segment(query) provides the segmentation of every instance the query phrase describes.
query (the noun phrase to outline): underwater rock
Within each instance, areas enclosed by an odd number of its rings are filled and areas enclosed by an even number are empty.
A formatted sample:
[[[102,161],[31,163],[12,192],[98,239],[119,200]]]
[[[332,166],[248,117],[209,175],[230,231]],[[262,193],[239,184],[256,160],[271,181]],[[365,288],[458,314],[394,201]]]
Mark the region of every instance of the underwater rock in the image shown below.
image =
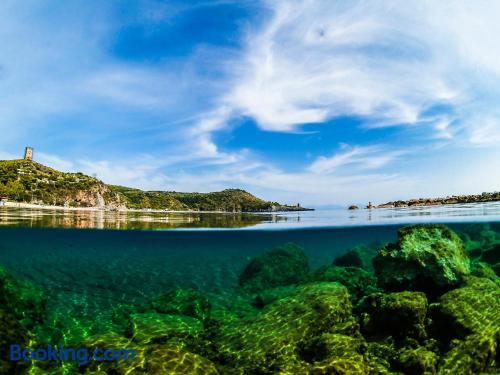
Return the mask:
[[[439,298],[439,303],[431,305],[433,318],[446,333],[453,332],[457,338],[463,337],[469,334],[476,333],[491,336],[496,334],[500,329],[500,286],[494,282],[488,279],[470,276],[466,281],[465,286],[448,292]]]
[[[370,366],[365,360],[364,355],[367,345],[363,339],[358,337],[352,337],[336,333],[325,333],[310,340],[305,347],[300,348],[300,357],[310,365],[307,366],[301,365],[303,371],[298,371],[295,373],[330,374],[364,374],[369,373]]]
[[[372,260],[377,254],[382,244],[375,242],[368,244],[361,244],[354,247],[350,249],[342,255],[335,258],[333,262],[333,265],[346,267],[350,266],[362,268],[367,271],[373,272],[373,265]]]
[[[498,263],[496,264],[491,266],[491,268],[496,274],[496,275],[500,277],[500,263]]]
[[[216,367],[211,361],[199,355],[190,352],[178,346],[164,345],[148,345],[135,343],[124,337],[109,332],[108,334],[92,337],[85,341],[84,346],[92,350],[96,348],[107,349],[114,349],[118,348],[131,349],[135,351],[135,360],[124,360],[109,362],[97,362],[93,361],[84,366],[84,373],[88,375],[108,374],[125,375],[154,374],[152,375],[175,374],[193,374],[198,375],[211,374],[218,374]]]
[[[33,328],[37,324],[43,321],[45,313],[46,297],[43,291],[28,281],[15,277],[4,268],[0,266],[0,306],[4,309],[12,314],[23,325],[29,329]]]
[[[402,228],[398,231],[398,239],[396,244],[389,244],[382,248],[373,261],[376,275],[381,287],[389,291],[415,290],[422,291],[431,296],[439,295],[454,287],[458,286],[462,281],[464,276],[470,273],[470,264],[462,242],[456,234],[444,225],[415,225]]]
[[[315,281],[323,281],[338,282],[347,287],[354,301],[357,301],[364,296],[378,291],[377,284],[377,279],[370,273],[358,267],[345,267],[333,266],[327,265],[329,266],[322,266],[313,273],[312,279]]]
[[[153,313],[140,313],[131,315],[131,319],[133,330],[133,341],[144,344],[153,343],[164,343],[170,341],[180,342],[186,344],[192,343],[200,340],[203,332],[203,325],[201,321],[191,317],[180,315],[172,315]]]
[[[410,375],[431,374],[435,374],[439,358],[437,354],[422,347],[407,349],[402,350],[398,359],[398,368],[405,374]],[[454,373],[458,374],[459,372]]]
[[[209,316],[211,307],[210,303],[206,297],[198,291],[191,289],[187,289],[177,288],[153,299],[150,303],[151,308],[156,311],[164,314],[183,315],[193,317],[203,321]]]
[[[11,362],[9,359],[9,349],[11,344],[17,344],[22,347],[26,347],[30,338],[27,330],[17,321],[15,317],[7,312],[0,310],[0,374],[17,374],[27,367],[27,363],[23,361],[15,362]]]
[[[478,261],[474,261],[472,262],[471,263],[471,275],[477,277],[489,279],[495,282],[500,285],[500,278],[496,273],[494,269],[488,264],[483,262]]]
[[[362,268],[363,266],[363,262],[359,253],[355,250],[350,250],[348,251],[342,255],[335,258],[332,265],[347,267],[355,267]]]
[[[425,325],[425,321],[428,305],[425,293],[406,291],[386,294],[380,293],[374,293],[362,299],[356,308],[356,312],[361,316],[361,328],[364,333],[370,336],[376,336],[390,335],[400,340],[410,337],[418,339],[426,338]]]
[[[264,290],[257,294],[252,301],[252,305],[259,309],[261,309],[275,301],[280,299],[286,297],[295,291],[296,286],[285,286],[283,287],[278,287]]]
[[[492,364],[495,360],[495,352],[499,350],[497,340],[492,336],[487,336],[479,334],[469,335],[464,341],[456,340],[452,341],[452,348],[445,354],[440,363],[438,374],[442,375],[463,374],[496,374],[500,373],[500,368],[492,368]]]
[[[488,263],[493,264],[495,264],[500,263],[500,244],[496,244],[496,245],[486,249],[482,252],[481,256],[481,260]]]
[[[453,374],[453,369],[457,369],[460,362],[462,373],[478,373],[491,367],[499,350],[500,328],[500,286],[491,280],[477,277],[469,277],[463,287],[451,291],[440,297],[439,302],[431,306],[431,314],[433,321],[434,334],[444,342],[451,342],[451,348],[445,355],[438,372]]]
[[[230,368],[239,368],[244,369],[249,373],[265,374],[282,371],[288,371],[295,366],[308,363],[300,355],[300,348],[305,347],[308,340],[327,332],[333,332],[337,328],[349,321],[353,321],[351,313],[351,303],[348,291],[342,284],[325,282],[308,284],[299,287],[287,297],[276,301],[265,307],[260,314],[253,318],[238,320],[231,324],[221,326],[218,335],[214,339],[217,346],[216,353],[216,362],[224,363]]]
[[[274,287],[283,286],[300,283],[306,281],[308,277],[309,269],[308,260],[302,248],[297,245],[292,243],[287,244],[276,248],[266,252],[252,259],[240,275],[239,280],[239,285],[249,292],[257,292]]]
[[[163,374],[208,375],[214,375],[219,374],[214,364],[209,360],[199,355],[172,347],[162,347],[158,346],[158,347],[146,353],[147,359],[147,374]]]

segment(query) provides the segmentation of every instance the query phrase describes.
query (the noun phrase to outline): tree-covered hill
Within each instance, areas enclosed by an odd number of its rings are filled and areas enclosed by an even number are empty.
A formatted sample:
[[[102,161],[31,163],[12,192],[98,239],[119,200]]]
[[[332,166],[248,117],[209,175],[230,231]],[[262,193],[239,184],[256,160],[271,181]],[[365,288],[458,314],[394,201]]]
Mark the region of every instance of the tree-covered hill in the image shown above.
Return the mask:
[[[0,196],[12,201],[48,205],[75,207],[97,207],[115,209],[193,210],[199,211],[251,212],[303,210],[299,207],[283,205],[273,202],[262,200],[243,190],[237,189],[228,189],[219,192],[203,193],[185,193],[169,191],[147,191],[115,185],[109,185],[95,178],[79,173],[71,173],[61,172],[36,162],[23,160],[5,160],[0,162]]]

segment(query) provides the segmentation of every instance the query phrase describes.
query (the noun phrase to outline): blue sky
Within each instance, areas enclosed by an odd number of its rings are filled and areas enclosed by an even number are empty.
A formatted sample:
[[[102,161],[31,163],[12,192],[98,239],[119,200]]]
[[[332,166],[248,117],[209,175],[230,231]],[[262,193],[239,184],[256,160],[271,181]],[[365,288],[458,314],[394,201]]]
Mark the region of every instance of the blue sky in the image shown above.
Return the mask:
[[[107,182],[149,189],[192,191],[211,191],[238,186],[267,199],[315,206],[493,191],[500,189],[500,47],[496,39],[500,32],[496,17],[500,12],[500,4],[496,1],[462,2],[416,1],[411,4],[388,1],[171,1],[7,1],[0,3],[0,158],[18,158],[25,144],[35,147],[35,159],[59,169],[93,174]]]

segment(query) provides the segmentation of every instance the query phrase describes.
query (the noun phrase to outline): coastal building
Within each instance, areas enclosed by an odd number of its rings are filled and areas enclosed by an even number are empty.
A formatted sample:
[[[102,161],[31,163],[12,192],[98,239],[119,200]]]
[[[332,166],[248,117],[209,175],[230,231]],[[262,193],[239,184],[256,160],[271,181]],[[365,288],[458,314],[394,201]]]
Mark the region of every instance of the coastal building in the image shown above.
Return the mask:
[[[25,160],[32,161],[33,159],[33,148],[28,146],[26,148],[25,146],[24,159]]]

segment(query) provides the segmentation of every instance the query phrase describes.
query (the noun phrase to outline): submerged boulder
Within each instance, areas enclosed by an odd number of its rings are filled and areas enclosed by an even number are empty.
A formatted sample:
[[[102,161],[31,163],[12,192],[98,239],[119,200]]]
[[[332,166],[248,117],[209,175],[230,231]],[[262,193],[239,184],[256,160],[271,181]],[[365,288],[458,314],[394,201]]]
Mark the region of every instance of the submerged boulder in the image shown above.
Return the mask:
[[[339,256],[334,259],[333,264],[337,266],[348,267],[355,267],[362,268],[363,266],[363,261],[359,253],[355,250],[350,250],[345,253]]]
[[[229,368],[245,369],[246,373],[274,373],[282,371],[292,373],[299,367],[311,365],[305,360],[303,347],[307,347],[307,342],[327,332],[335,333],[342,326],[354,323],[351,313],[351,304],[348,291],[345,287],[337,283],[319,283],[307,284],[299,287],[287,297],[278,300],[265,307],[260,314],[250,319],[241,319],[220,327],[220,331],[214,339],[217,346],[215,351],[218,362],[226,363]]]
[[[463,287],[451,291],[441,296],[438,303],[431,306],[431,314],[433,321],[434,334],[444,343],[449,342],[449,349],[443,358],[439,369],[440,373],[455,373],[460,370],[464,373],[479,373],[491,369],[495,360],[495,356],[499,357],[500,325],[500,286],[492,280],[470,276]]]
[[[377,279],[370,273],[358,267],[347,267],[331,266],[330,265],[321,267],[314,272],[312,277],[314,281],[323,281],[338,282],[345,286],[349,291],[354,301],[358,300],[364,296],[378,291],[377,284]]]
[[[500,263],[500,243],[498,243],[486,249],[485,248],[481,255],[481,260],[488,263],[493,264],[495,264]]]
[[[198,320],[194,318],[180,315],[173,315],[153,313],[140,313],[130,315],[133,329],[133,334],[132,338],[135,342],[147,344],[152,343],[160,343],[173,342],[181,344],[183,346],[191,346],[199,342],[203,333],[203,324]]]
[[[300,355],[307,365],[302,364],[295,368],[295,373],[330,374],[357,374],[361,375],[369,373],[372,367],[364,358],[364,353],[368,344],[360,337],[353,337],[337,333],[324,333],[306,343],[305,347],[301,348]]]
[[[266,252],[252,259],[240,275],[239,280],[239,285],[249,292],[258,292],[266,289],[300,283],[305,281],[308,277],[309,269],[308,260],[302,248],[295,244],[289,243]]]
[[[422,291],[431,296],[436,296],[459,285],[462,281],[464,276],[470,274],[470,263],[462,242],[456,234],[444,225],[415,225],[399,229],[397,243],[385,245],[373,260],[375,271],[380,286],[389,291],[415,290]]]
[[[445,335],[451,332],[458,338],[475,333],[486,335],[495,335],[500,329],[500,286],[493,281],[488,279],[475,277],[469,277],[463,287],[450,291],[442,296],[437,304],[432,305],[433,318],[444,331]]]
[[[341,255],[337,256],[333,261],[333,265],[347,267],[357,267],[373,273],[373,268],[372,259],[376,256],[381,245],[380,243],[374,242],[369,244],[361,244],[354,247],[350,249]]]
[[[361,326],[362,330],[366,335],[378,337],[379,336],[390,335],[398,339],[403,339],[410,337],[420,339],[425,338],[426,334],[425,329],[425,321],[428,305],[425,293],[406,291],[386,294],[380,293],[374,293],[362,299],[356,308],[357,313],[361,316]]]
[[[137,375],[146,373],[155,375],[174,374],[214,375],[219,373],[213,363],[209,360],[197,354],[191,352],[179,346],[164,344],[139,344],[117,334],[110,333],[91,337],[82,344],[92,352],[95,348],[106,349],[130,349],[134,351],[135,359],[112,361],[91,361],[80,367],[79,373],[89,374],[87,375],[96,374]]]
[[[397,368],[405,374],[411,375],[430,374],[435,374],[437,367],[439,358],[437,354],[423,347],[418,347],[416,348],[408,348],[401,351],[398,358]]]
[[[209,316],[211,307],[210,303],[206,297],[198,291],[191,289],[187,289],[177,288],[155,298],[151,300],[150,307],[154,310],[160,313],[167,314],[183,315],[193,317],[203,321]]]

